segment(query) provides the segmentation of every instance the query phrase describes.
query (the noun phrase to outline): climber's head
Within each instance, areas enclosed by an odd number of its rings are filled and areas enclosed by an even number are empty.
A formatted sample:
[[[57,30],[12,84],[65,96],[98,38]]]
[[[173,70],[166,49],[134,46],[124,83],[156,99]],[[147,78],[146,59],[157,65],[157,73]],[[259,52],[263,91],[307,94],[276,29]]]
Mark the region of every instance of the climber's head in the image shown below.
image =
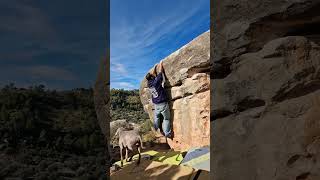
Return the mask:
[[[145,78],[149,81],[155,78],[151,73],[148,73]]]

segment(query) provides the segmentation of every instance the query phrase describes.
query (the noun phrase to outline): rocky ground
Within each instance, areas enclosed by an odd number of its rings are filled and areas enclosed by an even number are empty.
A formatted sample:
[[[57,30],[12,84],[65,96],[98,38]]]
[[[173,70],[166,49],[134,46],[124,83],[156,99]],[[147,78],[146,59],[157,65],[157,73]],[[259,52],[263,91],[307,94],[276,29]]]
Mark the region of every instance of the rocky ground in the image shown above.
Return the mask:
[[[0,151],[0,179],[23,180],[21,179],[48,180],[61,180],[70,179],[89,180],[106,179],[105,174],[106,168],[104,152],[104,149],[97,149],[95,155],[78,155],[71,152],[61,152],[50,149],[31,147],[21,147],[17,149],[1,146],[3,147]]]

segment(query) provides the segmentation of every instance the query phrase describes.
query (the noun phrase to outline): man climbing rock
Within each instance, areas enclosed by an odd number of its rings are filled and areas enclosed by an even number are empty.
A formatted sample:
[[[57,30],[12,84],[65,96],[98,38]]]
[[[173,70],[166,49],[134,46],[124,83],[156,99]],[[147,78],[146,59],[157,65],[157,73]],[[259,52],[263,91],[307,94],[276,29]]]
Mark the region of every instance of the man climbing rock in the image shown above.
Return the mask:
[[[163,73],[164,69],[163,66],[163,62],[161,61],[159,65],[160,65],[160,72],[156,75],[156,70],[157,66],[156,65],[152,73],[147,73],[146,78],[148,82],[148,86],[150,91],[152,95],[152,101],[154,105],[154,127],[156,131],[159,129],[160,122],[161,116],[163,117],[162,128],[165,137],[170,138],[172,138],[171,128],[170,119],[170,112],[167,95],[163,86],[164,77]]]

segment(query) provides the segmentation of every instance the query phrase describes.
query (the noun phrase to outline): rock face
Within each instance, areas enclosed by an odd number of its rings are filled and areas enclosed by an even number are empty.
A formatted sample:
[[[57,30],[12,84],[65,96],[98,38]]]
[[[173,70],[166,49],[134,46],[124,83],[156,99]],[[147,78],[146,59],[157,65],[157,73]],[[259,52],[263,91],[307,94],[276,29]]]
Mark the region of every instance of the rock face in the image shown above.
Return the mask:
[[[209,78],[210,66],[210,32],[208,31],[198,37],[189,43],[167,57],[163,61],[166,78],[165,87],[170,100],[171,118],[173,125],[174,138],[168,142],[171,147],[178,150],[187,149],[194,146],[201,146],[208,145],[210,141],[210,126],[209,122],[210,112],[210,76]],[[140,91],[140,98],[145,110],[149,115],[151,120],[153,121],[153,105],[151,101],[151,96],[147,87],[146,79],[144,79],[141,84]]]
[[[319,29],[320,19],[320,2],[303,0],[285,1],[272,0],[268,1],[236,1],[224,0],[212,5],[216,24],[211,25],[215,31],[211,39],[212,43],[211,50],[212,54],[211,85],[211,124],[213,156],[211,160],[213,176],[215,180],[243,179],[248,180],[267,180],[271,179],[284,180],[298,179],[303,180],[320,179],[320,45],[320,33]]]
[[[108,71],[109,67],[107,64],[108,63],[107,59],[103,59],[100,64],[97,77],[94,88],[94,100],[96,112],[101,130],[106,136],[106,138],[109,138],[109,130],[107,125],[110,121],[109,107],[110,99],[110,83],[109,81],[110,79]]]
[[[110,159],[110,150],[108,145],[110,141],[110,130],[108,125],[110,122],[110,116],[109,112],[110,102],[110,75],[109,70],[110,64],[109,66],[109,62],[106,58],[101,61],[99,68],[97,78],[94,87],[94,98],[95,108],[100,127],[102,131],[105,136],[106,142],[106,154],[106,160],[109,161]]]

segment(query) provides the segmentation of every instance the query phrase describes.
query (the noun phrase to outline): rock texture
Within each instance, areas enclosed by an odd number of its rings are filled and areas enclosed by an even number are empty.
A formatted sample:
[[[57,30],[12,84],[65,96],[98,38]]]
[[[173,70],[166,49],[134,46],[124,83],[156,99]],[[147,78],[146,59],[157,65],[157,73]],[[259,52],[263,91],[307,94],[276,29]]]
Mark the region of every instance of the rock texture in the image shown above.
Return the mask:
[[[320,1],[295,0],[291,1],[238,1],[224,0],[212,5],[214,9],[212,14],[216,20],[212,27],[216,31],[211,36],[212,45],[211,50],[212,54],[211,85],[211,127],[212,133],[211,142],[213,150],[211,161],[212,172],[215,180],[231,180],[235,179],[252,180],[267,180],[271,179],[280,180],[306,180],[320,179],[320,48],[319,44],[320,36]]]
[[[95,107],[100,127],[102,131],[106,136],[106,138],[109,138],[109,130],[108,126],[107,126],[110,121],[109,107],[110,99],[110,79],[108,71],[109,67],[107,59],[103,59],[100,64],[97,77],[94,88],[94,99]]]
[[[174,138],[168,142],[172,149],[173,148],[179,150],[187,149],[194,146],[201,146],[208,145],[210,141],[210,123],[209,119],[210,115],[210,79],[209,75],[210,69],[210,32],[208,31],[198,37],[189,43],[167,57],[163,60],[163,64],[165,71],[166,78],[165,87],[170,98],[171,119],[173,124]],[[148,90],[146,79],[144,79],[141,84],[140,91],[140,98],[145,110],[149,115],[151,120],[153,121],[153,105],[151,101],[151,96]]]
[[[100,64],[96,81],[94,87],[94,98],[95,108],[100,127],[102,131],[105,136],[106,142],[106,161],[109,162],[110,160],[110,148],[109,144],[110,140],[110,129],[108,125],[110,122],[110,115],[109,111],[110,103],[110,76],[109,69],[110,65],[108,59],[109,55],[107,55],[107,58],[103,59]],[[108,162],[107,165],[111,165]]]

